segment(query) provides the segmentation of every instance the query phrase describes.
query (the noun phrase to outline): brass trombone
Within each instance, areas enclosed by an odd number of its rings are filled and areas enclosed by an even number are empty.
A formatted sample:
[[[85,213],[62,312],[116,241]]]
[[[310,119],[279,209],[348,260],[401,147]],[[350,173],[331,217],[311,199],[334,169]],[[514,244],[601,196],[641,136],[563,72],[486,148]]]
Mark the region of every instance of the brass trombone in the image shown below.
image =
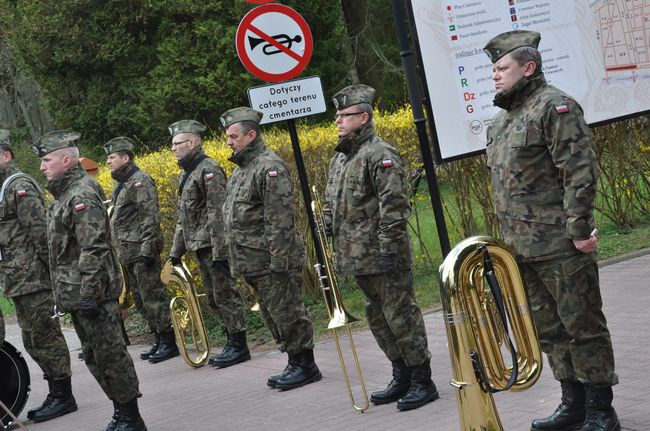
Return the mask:
[[[324,261],[323,265],[319,263],[314,265],[319,282],[324,298],[325,305],[330,319],[328,326],[334,337],[341,367],[349,397],[355,410],[363,412],[369,408],[369,401],[350,325],[351,323],[359,320],[348,313],[344,306],[333,264],[332,253],[328,245],[327,236],[325,232],[325,222],[323,208],[316,187],[312,187],[313,198],[311,204],[311,209],[315,219],[317,233]],[[337,329],[345,326],[349,340],[359,382],[364,399],[363,404],[357,405],[352,390],[347,368],[339,340]]]
[[[173,289],[174,293],[170,303],[170,314],[178,346],[182,357],[188,365],[195,368],[205,365],[208,360],[210,347],[197,294],[193,284],[192,276],[184,262],[179,265],[173,265],[169,259],[164,265],[161,274],[161,281],[166,285],[177,285]],[[189,351],[190,346],[195,352],[193,356]]]
[[[441,298],[452,366],[453,379],[449,382],[456,390],[456,397],[462,430],[503,430],[492,395],[501,390],[521,391],[533,385],[540,376],[542,365],[541,349],[517,263],[508,248],[502,241],[486,236],[475,236],[464,240],[451,250],[440,267],[441,281]],[[509,350],[512,357],[510,362],[504,359],[503,350]]]

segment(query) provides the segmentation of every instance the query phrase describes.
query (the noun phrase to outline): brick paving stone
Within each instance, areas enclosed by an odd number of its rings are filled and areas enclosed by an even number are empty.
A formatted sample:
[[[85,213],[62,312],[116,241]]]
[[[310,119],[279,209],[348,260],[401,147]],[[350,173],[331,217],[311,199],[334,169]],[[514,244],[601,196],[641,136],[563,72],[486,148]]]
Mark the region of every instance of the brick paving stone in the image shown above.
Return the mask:
[[[153,365],[138,359],[143,346],[130,346],[129,351],[134,358],[143,396],[139,402],[141,411],[150,431],[225,431],[362,430],[425,430],[458,431],[459,423],[454,390],[448,383],[451,373],[442,312],[438,310],[425,316],[432,358],[433,377],[438,387],[440,399],[420,409],[406,412],[397,412],[395,405],[373,406],[363,414],[352,409],[344,386],[334,342],[330,340],[316,344],[315,357],[324,377],[322,381],[295,390],[280,392],[266,386],[267,377],[282,370],[286,364],[286,356],[275,351],[255,353],[252,360],[226,369],[203,368],[191,369],[179,358]],[[620,384],[614,388],[615,404],[624,430],[650,431],[650,398],[647,394],[650,386],[650,368],[648,316],[650,303],[650,249],[601,264],[601,279],[604,308],[612,335]],[[26,407],[20,417],[32,431],[87,431],[102,430],[109,421],[112,414],[112,406],[77,355],[80,347],[73,330],[65,330],[73,360],[73,388],[79,411],[45,423],[36,424],[26,419],[27,409],[40,405],[45,397],[47,388],[35,363],[27,357],[32,380],[32,390]],[[560,403],[559,384],[554,380],[546,363],[537,385],[524,392],[496,394],[495,399],[505,431],[528,430],[531,419],[549,414]],[[383,389],[390,379],[390,365],[378,348],[370,332],[362,331],[354,335],[368,391]],[[18,326],[8,325],[8,340],[22,349]]]

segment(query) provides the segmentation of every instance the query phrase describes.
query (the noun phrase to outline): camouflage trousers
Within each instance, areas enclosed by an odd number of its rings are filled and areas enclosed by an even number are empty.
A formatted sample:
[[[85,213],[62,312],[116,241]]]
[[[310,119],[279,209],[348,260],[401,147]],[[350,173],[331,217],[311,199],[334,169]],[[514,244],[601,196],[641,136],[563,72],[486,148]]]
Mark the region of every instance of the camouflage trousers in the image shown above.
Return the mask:
[[[160,259],[156,256],[155,263],[151,268],[147,268],[141,260],[123,265],[126,269],[126,277],[128,281],[130,289],[134,297],[137,309],[147,322],[151,330],[160,333],[166,332],[172,329],[171,325],[169,305],[170,305],[170,296],[168,291],[160,279],[161,269]]]
[[[422,314],[416,303],[411,269],[406,269],[386,273],[354,276],[358,285],[363,294],[366,318],[370,329],[376,341],[389,360],[393,361],[401,357],[409,367],[421,364],[430,359],[431,355],[428,349],[428,343]]]
[[[313,349],[313,325],[309,319],[303,302],[302,269],[283,272],[278,272],[257,276],[244,276],[246,282],[251,285],[259,304],[262,316],[279,346],[280,351],[295,354],[307,349]]]
[[[618,383],[618,378],[614,371],[614,359],[612,345],[605,317],[602,311],[602,302],[599,285],[599,276],[595,255],[582,253],[566,258],[530,263],[519,263],[540,342],[542,351],[546,353],[556,380],[570,380],[597,385],[610,386]]]
[[[90,319],[84,316],[77,310],[71,312],[72,321],[82,345],[86,365],[109,399],[122,403],[125,403],[141,395],[139,391],[139,383],[132,359],[127,350],[122,332],[118,310],[119,306],[116,301],[109,301],[99,304],[100,314],[96,319]]]
[[[203,283],[203,289],[207,297],[209,306],[220,323],[222,329],[226,330],[229,334],[240,332],[245,330],[245,310],[243,300],[240,293],[237,288],[235,279],[230,276],[217,271],[212,265],[212,252],[210,248],[206,248],[197,250],[196,254]]]
[[[48,290],[13,297],[18,323],[21,329],[22,338],[25,349],[41,369],[46,379],[59,380],[71,376],[69,350],[60,326],[58,319],[52,319],[54,308],[54,301],[52,292]]]

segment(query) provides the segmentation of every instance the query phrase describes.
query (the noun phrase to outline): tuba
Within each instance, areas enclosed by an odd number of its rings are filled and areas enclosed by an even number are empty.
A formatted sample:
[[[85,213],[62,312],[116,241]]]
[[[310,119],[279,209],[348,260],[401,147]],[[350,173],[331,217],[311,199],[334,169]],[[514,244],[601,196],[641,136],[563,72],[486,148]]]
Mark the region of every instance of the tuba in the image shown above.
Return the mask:
[[[161,280],[166,286],[174,285],[170,308],[171,319],[180,353],[187,364],[192,367],[200,367],[207,363],[209,355],[209,343],[203,319],[199,301],[193,282],[192,277],[185,263],[173,266],[170,260],[164,264],[161,274]]]
[[[542,367],[541,350],[518,267],[514,257],[503,242],[488,236],[475,236],[466,239],[453,248],[440,267],[441,281],[441,298],[452,366],[453,379],[449,382],[456,390],[456,397],[462,430],[503,430],[491,393],[503,390],[520,391],[532,386],[538,380]],[[507,360],[508,350],[512,358]]]
[[[354,409],[362,413],[369,408],[369,401],[359,361],[350,326],[352,322],[359,320],[348,313],[344,306],[333,264],[332,253],[329,248],[325,228],[325,221],[323,209],[319,195],[316,188],[312,186],[313,199],[311,203],[311,208],[314,216],[318,238],[324,262],[315,264],[316,274],[324,297],[325,307],[328,313],[329,319],[328,327],[332,332],[335,342],[343,375],[350,400]],[[361,405],[357,404],[353,395],[350,381],[337,330],[337,328],[345,327],[348,336],[359,383],[364,399]]]

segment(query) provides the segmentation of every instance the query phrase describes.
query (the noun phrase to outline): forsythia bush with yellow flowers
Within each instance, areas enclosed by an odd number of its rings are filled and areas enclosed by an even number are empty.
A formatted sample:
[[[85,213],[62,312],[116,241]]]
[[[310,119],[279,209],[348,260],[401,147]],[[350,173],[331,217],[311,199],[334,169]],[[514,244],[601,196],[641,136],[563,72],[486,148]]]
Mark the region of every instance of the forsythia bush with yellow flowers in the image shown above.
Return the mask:
[[[147,154],[136,156],[135,161],[141,169],[151,175],[157,183],[165,242],[164,255],[170,250],[177,214],[177,187],[180,169],[168,146],[167,149]],[[318,126],[306,125],[298,125],[298,136],[310,186],[315,185],[321,192],[325,189],[329,160],[335,153],[334,148],[337,142],[337,129],[332,123]],[[419,147],[411,111],[406,107],[390,114],[376,111],[374,119],[378,133],[381,137],[397,146],[405,160],[410,175],[414,175],[421,165]],[[282,127],[281,122],[276,127],[262,127],[262,136],[267,145],[277,153],[288,165],[292,174],[298,225],[309,249],[311,240],[308,231],[308,225],[291,143],[288,131]],[[228,161],[231,151],[227,145],[225,135],[221,134],[203,141],[203,147],[206,153],[220,164],[229,176],[236,165]],[[107,165],[102,165],[97,179],[109,197],[113,187],[113,182]]]

